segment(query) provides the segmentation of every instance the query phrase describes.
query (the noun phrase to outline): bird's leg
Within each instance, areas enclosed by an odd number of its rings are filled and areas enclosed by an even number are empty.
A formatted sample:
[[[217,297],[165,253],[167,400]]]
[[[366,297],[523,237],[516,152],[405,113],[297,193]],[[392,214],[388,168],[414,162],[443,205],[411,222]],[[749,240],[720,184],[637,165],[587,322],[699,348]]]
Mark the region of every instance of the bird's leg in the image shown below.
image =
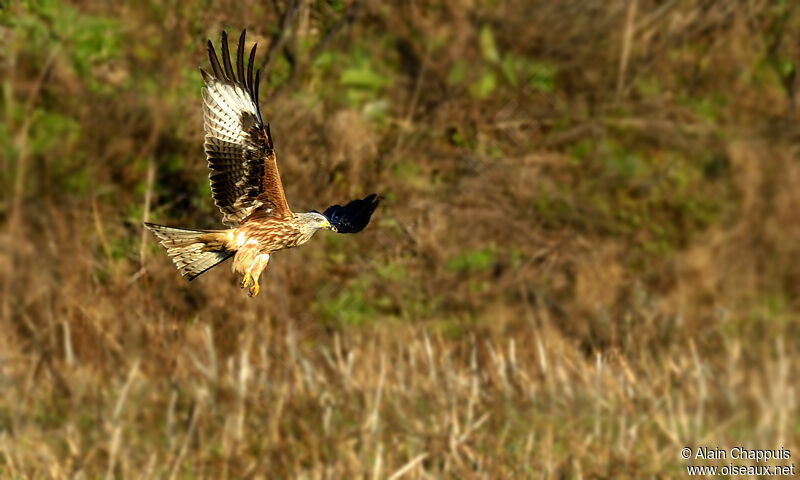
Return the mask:
[[[257,296],[260,290],[260,287],[258,282],[261,274],[265,267],[266,267],[269,260],[269,254],[258,254],[255,259],[249,270],[253,280],[253,286],[250,287],[249,292],[251,297]]]
[[[241,284],[241,288],[244,288],[248,286],[250,282],[251,277],[250,276],[250,271],[246,272]]]

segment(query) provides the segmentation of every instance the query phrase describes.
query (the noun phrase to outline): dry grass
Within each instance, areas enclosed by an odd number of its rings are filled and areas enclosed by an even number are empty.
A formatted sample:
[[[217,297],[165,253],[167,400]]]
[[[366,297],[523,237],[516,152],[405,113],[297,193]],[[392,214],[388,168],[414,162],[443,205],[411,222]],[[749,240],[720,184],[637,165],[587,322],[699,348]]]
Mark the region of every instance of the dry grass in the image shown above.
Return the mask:
[[[681,467],[675,453],[685,445],[794,445],[796,353],[790,339],[797,331],[786,324],[758,337],[724,334],[724,323],[714,330],[699,330],[654,351],[635,348],[629,355],[614,349],[588,356],[549,322],[541,308],[531,307],[528,321],[511,331],[494,334],[480,330],[455,340],[423,326],[400,323],[326,333],[317,325],[257,314],[251,307],[221,323],[213,309],[202,309],[187,323],[162,312],[151,316],[138,295],[129,293],[124,301],[93,301],[91,311],[75,304],[69,317],[55,314],[50,328],[32,336],[36,348],[10,342],[3,350],[4,429],[1,446],[5,470],[13,475],[68,477],[105,472],[126,478],[195,474],[212,478],[285,475],[314,478],[370,476],[384,479],[403,471],[413,476],[521,476],[631,478],[676,474]],[[82,303],[76,286],[64,286],[61,294]],[[200,284],[198,296],[213,295],[217,287]],[[651,330],[659,327],[657,318],[644,318]],[[223,288],[223,295],[235,295],[234,288]]]
[[[0,128],[0,303],[0,475],[13,478],[672,478],[687,474],[678,453],[683,446],[779,448],[800,452],[797,400],[800,270],[798,134],[794,114],[800,14],[790,3],[743,2],[560,1],[387,5],[377,2],[279,2],[277,11],[255,2],[188,3],[167,8],[159,3],[10,3],[0,16],[1,109],[5,121]],[[272,60],[261,100],[270,119],[290,204],[298,210],[318,208],[375,190],[387,195],[374,223],[359,236],[320,235],[309,246],[274,256],[256,300],[247,299],[224,266],[187,285],[141,229],[143,219],[184,226],[213,227],[218,221],[207,192],[198,91],[203,40],[223,27],[245,28]]]

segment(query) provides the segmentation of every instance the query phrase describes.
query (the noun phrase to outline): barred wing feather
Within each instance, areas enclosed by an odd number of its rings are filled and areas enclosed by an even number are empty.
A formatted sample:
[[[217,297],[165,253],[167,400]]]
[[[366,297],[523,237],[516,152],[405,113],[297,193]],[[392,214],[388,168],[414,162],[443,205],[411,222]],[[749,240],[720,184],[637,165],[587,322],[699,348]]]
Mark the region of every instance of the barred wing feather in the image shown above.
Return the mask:
[[[271,216],[282,217],[291,215],[286,201],[278,170],[269,127],[263,123],[258,104],[259,72],[253,78],[253,68],[256,49],[254,44],[249,56],[246,75],[244,53],[245,34],[243,30],[238,43],[235,73],[231,62],[226,33],[222,33],[222,65],[220,63],[212,43],[207,42],[212,72],[201,71],[206,86],[203,90],[204,107],[205,148],[210,171],[209,176],[213,200],[222,213],[224,224],[233,227],[237,226],[258,209]]]

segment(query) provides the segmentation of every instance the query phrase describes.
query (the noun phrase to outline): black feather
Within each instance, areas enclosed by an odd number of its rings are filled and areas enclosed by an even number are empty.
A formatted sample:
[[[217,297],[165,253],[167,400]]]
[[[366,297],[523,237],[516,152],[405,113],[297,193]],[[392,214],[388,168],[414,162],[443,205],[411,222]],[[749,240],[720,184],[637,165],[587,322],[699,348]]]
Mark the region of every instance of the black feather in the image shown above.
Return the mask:
[[[259,106],[259,96],[260,74],[260,70],[256,70],[254,87],[253,88],[254,94],[253,92],[252,98],[257,108],[257,112],[260,121],[264,121],[261,118]]]
[[[247,90],[246,85],[247,80],[244,73],[244,47],[246,30],[242,30],[238,44],[236,61],[237,73],[239,82],[245,85],[245,90]]]
[[[224,78],[221,67],[220,66],[219,61],[212,42],[208,39],[208,49],[209,57],[213,72],[215,77],[220,79]]]
[[[229,47],[228,46],[227,35],[224,30],[222,33],[222,39],[221,46],[222,50],[223,64],[225,71],[228,80],[235,83],[236,79],[231,62],[230,57]]]
[[[337,204],[329,207],[322,214],[327,218],[338,233],[357,233],[364,229],[370,221],[371,216],[377,207],[381,199],[374,192],[363,199],[354,200],[343,206]]]
[[[246,86],[251,96],[251,98],[255,98],[254,86],[253,79],[253,70],[256,51],[257,43],[253,45],[250,53],[248,65],[247,80]]]
[[[272,136],[271,137],[270,125],[268,122],[266,125],[266,133],[268,142],[268,146],[271,150],[272,149],[274,148]]]

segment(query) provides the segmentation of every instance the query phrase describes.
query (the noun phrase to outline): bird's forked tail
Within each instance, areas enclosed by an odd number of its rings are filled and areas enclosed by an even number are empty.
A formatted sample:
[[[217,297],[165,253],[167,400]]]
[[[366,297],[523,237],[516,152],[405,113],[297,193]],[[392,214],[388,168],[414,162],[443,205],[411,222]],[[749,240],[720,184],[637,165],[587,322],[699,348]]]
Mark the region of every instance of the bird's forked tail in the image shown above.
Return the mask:
[[[234,250],[230,252],[225,246],[220,237],[221,231],[209,230],[186,230],[145,222],[145,226],[157,237],[163,247],[167,250],[167,254],[171,259],[182,275],[190,281],[235,254]]]

